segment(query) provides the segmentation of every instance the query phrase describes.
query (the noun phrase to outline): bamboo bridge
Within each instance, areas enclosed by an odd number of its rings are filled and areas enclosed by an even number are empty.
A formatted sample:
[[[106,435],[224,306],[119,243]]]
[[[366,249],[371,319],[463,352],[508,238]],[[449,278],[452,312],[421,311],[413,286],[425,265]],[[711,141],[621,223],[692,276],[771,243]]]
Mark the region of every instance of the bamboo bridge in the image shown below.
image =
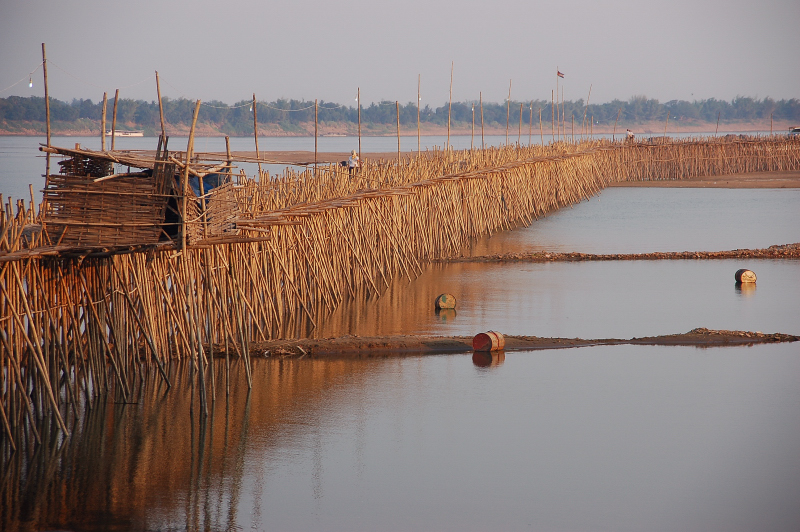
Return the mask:
[[[335,164],[271,174],[261,171],[254,178],[235,170],[237,162],[275,162],[226,154],[194,154],[191,139],[186,151],[168,151],[168,138],[160,138],[156,152],[102,151],[46,146],[41,149],[60,159],[60,171],[47,176],[42,204],[7,201],[0,210],[0,415],[3,437],[12,447],[22,439],[39,438],[35,426],[50,414],[66,434],[78,404],[109,393],[120,402],[134,402],[146,380],[155,379],[170,387],[166,366],[177,359],[190,362],[202,412],[218,394],[231,392],[230,372],[218,383],[210,365],[214,357],[242,360],[248,386],[252,386],[249,352],[252,341],[308,336],[334,309],[355,299],[379,295],[397,275],[415,279],[429,261],[456,256],[478,237],[530,224],[540,216],[595,195],[611,182],[682,179],[749,172],[800,170],[800,140],[776,136],[715,138],[616,143],[605,141],[428,152],[392,161],[367,161],[354,176]]]

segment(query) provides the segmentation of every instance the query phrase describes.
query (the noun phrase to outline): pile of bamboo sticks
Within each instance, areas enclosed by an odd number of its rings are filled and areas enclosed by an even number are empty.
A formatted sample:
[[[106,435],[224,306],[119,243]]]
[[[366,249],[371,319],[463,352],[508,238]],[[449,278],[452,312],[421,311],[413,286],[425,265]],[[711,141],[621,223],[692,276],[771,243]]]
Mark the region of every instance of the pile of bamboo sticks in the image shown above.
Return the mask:
[[[252,341],[304,336],[347,299],[380,294],[395,276],[417,277],[427,261],[457,255],[475,238],[524,224],[554,210],[592,196],[613,180],[673,179],[745,171],[800,169],[800,142],[773,138],[762,140],[696,140],[654,144],[594,142],[457,151],[437,151],[398,161],[370,161],[352,178],[335,165],[286,172],[276,177],[263,172],[255,180],[241,174],[236,184],[225,185],[207,207],[187,216],[188,247],[170,246],[168,252],[113,254],[101,257],[18,254],[45,244],[36,233],[26,242],[25,229],[42,222],[42,213],[18,201],[16,215],[10,200],[0,215],[0,366],[2,373],[0,416],[5,440],[12,449],[17,442],[37,440],[36,424],[51,414],[66,432],[78,403],[106,393],[121,401],[137,401],[145,376],[154,371],[168,387],[166,365],[176,359],[191,361],[201,410],[232,385],[227,371],[222,384],[209,369],[213,357],[238,357],[244,360],[248,385],[252,385],[249,358]],[[215,215],[213,201],[224,207]]]

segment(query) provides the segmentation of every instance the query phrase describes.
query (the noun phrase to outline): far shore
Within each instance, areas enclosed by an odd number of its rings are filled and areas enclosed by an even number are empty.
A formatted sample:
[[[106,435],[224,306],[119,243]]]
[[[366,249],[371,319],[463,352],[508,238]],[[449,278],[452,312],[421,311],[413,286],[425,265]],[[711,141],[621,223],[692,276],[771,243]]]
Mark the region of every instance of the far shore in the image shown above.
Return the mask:
[[[597,124],[590,128],[581,129],[581,124],[575,123],[574,131],[571,122],[565,124],[559,134],[566,140],[576,139],[592,135],[623,135],[628,128],[638,137],[661,136],[665,134],[672,135],[723,135],[731,133],[763,133],[771,131],[775,134],[786,134],[789,129],[800,125],[793,122],[761,120],[751,121],[734,121],[721,123],[690,120],[673,120],[668,123],[664,122]],[[483,134],[493,136],[509,134],[509,142],[535,142],[542,134],[548,137],[554,132],[552,124],[543,122],[540,129],[538,121],[534,124],[526,122],[509,124],[508,131],[503,124],[484,125]],[[314,122],[294,124],[291,130],[284,129],[278,124],[259,124],[259,137],[314,137]],[[85,121],[78,123],[52,123],[51,135],[69,137],[91,137],[100,135],[100,124]],[[45,122],[12,122],[0,121],[0,136],[45,136]],[[335,136],[358,137],[358,125],[351,123],[319,123],[318,136]],[[362,137],[383,136],[397,136],[397,130],[395,124],[362,124]],[[447,136],[448,127],[423,122],[419,133],[424,136]],[[225,137],[226,133],[209,124],[198,124],[194,135],[202,137]],[[450,129],[450,135],[473,136],[472,124],[456,123]],[[189,125],[167,125],[167,134],[171,136],[189,136]],[[401,125],[400,136],[417,136],[416,125]],[[158,127],[144,128],[146,136],[158,136]],[[118,124],[118,129],[144,129],[136,124]],[[481,126],[476,122],[474,132],[476,140],[481,138]],[[250,135],[227,135],[233,137],[249,137]]]

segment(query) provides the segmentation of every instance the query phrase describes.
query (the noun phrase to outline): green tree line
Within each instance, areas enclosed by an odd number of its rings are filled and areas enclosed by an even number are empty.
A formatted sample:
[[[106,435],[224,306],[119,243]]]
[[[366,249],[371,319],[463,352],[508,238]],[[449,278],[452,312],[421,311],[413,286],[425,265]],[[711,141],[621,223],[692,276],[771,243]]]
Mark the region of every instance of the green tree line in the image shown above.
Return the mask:
[[[775,100],[768,97],[761,99],[739,96],[730,101],[711,99],[693,101],[675,100],[664,103],[642,96],[635,96],[625,101],[619,100],[586,106],[582,99],[564,102],[563,111],[568,123],[574,115],[576,123],[582,123],[584,115],[601,124],[613,123],[617,118],[626,124],[665,119],[668,111],[670,119],[715,122],[718,118],[723,121],[766,119],[800,121],[800,98]],[[208,124],[231,135],[247,135],[253,132],[253,115],[250,103],[244,100],[231,105],[216,101],[203,102],[197,122]],[[521,112],[523,123],[528,123],[531,118],[537,123],[540,110],[543,122],[550,122],[552,115],[551,102],[543,100],[519,102],[483,103],[483,118],[486,125],[506,125],[507,115],[512,124],[518,124]],[[280,99],[270,102],[257,102],[258,123],[275,124],[288,128],[314,121],[314,103],[305,100]],[[127,99],[118,101],[117,123],[125,126],[151,130],[160,126],[158,102]],[[0,99],[0,121],[44,122],[45,118],[45,98],[12,96]],[[70,102],[50,99],[51,121],[69,123],[84,119],[100,121],[103,103],[85,99],[74,99]],[[396,123],[396,107],[394,101],[382,101],[361,108],[361,123],[387,125]],[[189,126],[193,117],[194,101],[163,98],[163,105],[167,124]],[[318,105],[319,122],[335,122],[356,123],[358,119],[358,108],[320,101]],[[476,101],[452,103],[451,123],[471,123],[474,111],[476,124],[480,123],[480,107]],[[419,110],[421,122],[446,126],[448,117],[448,104],[433,108],[427,104]],[[414,101],[400,105],[400,123],[407,126],[417,123],[417,105]],[[109,101],[107,109],[107,120],[110,128],[112,105]]]

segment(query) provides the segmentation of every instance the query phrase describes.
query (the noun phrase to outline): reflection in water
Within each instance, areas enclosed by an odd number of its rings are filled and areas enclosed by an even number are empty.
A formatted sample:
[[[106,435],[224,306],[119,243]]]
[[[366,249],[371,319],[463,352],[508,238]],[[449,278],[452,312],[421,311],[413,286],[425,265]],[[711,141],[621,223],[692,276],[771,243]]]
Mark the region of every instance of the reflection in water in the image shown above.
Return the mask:
[[[391,358],[255,359],[252,366],[254,389],[235,385],[227,402],[221,388],[206,422],[197,421],[197,396],[185,382],[189,367],[171,368],[172,390],[151,386],[141,404],[118,405],[100,401],[82,414],[71,438],[62,441],[54,427],[41,427],[43,442],[30,457],[17,456],[3,467],[0,524],[2,530],[513,530],[532,529],[563,530],[800,530],[800,464],[796,456],[800,435],[800,357],[794,344],[699,350],[683,347],[607,346],[515,353],[513,371],[491,371],[502,363],[503,353]],[[242,364],[234,366],[234,383],[245,383]],[[223,382],[222,364],[217,366],[217,382]]]
[[[380,297],[347,303],[324,319],[312,333],[315,337],[324,338],[350,334],[365,336],[416,334],[448,336],[472,336],[485,330],[496,330],[508,335],[531,335],[544,337],[627,338],[685,332],[697,327],[800,334],[796,317],[800,312],[800,261],[751,260],[745,261],[710,260],[706,261],[669,261],[617,261],[561,263],[470,263],[430,264],[417,279],[395,278]],[[740,292],[731,291],[731,269],[743,265],[760,272],[758,297],[742,298]],[[444,291],[454,294],[458,301],[457,319],[444,319],[431,311],[431,300]]]
[[[477,351],[473,353],[472,358],[473,364],[477,367],[484,368],[502,366],[505,360],[505,352],[501,351],[483,352]]]
[[[755,295],[756,287],[756,283],[747,283],[735,282],[735,290],[738,295],[747,297],[751,297]]]
[[[445,324],[454,320],[455,320],[457,314],[455,309],[436,309],[435,314],[440,321]]]

